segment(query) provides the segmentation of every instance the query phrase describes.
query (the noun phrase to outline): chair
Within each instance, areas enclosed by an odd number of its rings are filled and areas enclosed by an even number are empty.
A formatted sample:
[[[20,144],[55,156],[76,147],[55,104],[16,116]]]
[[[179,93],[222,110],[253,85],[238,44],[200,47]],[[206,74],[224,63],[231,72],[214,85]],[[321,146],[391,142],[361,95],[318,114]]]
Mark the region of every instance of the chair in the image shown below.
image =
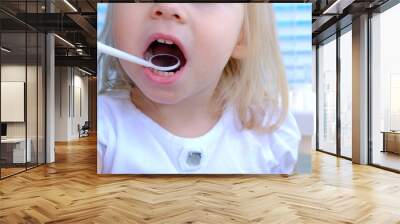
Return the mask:
[[[87,137],[89,134],[90,125],[89,121],[85,121],[85,122],[81,127],[78,123],[78,126],[79,138],[83,137]]]

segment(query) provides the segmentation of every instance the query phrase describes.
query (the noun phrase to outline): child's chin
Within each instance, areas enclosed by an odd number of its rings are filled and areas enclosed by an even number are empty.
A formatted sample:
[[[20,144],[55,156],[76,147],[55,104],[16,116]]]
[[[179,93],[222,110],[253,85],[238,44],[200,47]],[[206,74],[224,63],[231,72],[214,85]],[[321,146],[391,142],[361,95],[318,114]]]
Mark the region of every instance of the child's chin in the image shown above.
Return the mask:
[[[155,103],[160,104],[171,105],[176,104],[180,101],[180,97],[177,95],[173,93],[170,92],[166,93],[165,92],[158,94],[154,94],[154,93],[149,96],[150,95],[146,96],[152,101]]]

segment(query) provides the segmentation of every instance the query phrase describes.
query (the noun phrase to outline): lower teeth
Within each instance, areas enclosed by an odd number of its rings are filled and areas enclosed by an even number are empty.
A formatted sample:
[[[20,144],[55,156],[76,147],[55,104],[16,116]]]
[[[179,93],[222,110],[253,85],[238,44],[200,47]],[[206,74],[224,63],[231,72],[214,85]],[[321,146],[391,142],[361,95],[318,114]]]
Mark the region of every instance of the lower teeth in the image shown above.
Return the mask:
[[[170,76],[174,75],[174,72],[166,72],[153,69],[152,69],[154,73],[156,73],[162,76]]]

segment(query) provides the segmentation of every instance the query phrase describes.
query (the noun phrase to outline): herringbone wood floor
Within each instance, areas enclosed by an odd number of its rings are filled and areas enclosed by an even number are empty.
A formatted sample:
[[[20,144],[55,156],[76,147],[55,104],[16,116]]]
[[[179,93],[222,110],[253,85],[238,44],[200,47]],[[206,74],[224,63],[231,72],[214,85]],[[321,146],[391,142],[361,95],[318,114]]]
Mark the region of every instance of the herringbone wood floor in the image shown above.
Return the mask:
[[[123,175],[103,176],[96,175],[96,139],[92,137],[67,144],[58,144],[56,148],[56,163],[40,167],[4,180],[0,181],[0,223],[178,223],[356,223],[400,223],[400,175],[368,166],[351,165],[351,162],[318,152],[313,153],[313,175],[297,175],[289,177],[273,176],[136,176]]]

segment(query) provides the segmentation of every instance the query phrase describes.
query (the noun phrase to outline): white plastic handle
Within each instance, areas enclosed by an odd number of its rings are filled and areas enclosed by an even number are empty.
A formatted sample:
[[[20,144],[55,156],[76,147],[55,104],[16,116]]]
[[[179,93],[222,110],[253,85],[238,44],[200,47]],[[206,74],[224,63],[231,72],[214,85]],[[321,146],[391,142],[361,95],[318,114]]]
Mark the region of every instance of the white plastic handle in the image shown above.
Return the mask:
[[[179,67],[180,63],[179,58],[176,65],[164,67],[155,65],[150,62],[143,59],[134,55],[128,53],[109,46],[104,44],[100,42],[97,42],[97,50],[100,52],[125,60],[148,67],[158,70],[163,71],[170,71],[175,69]],[[174,57],[176,56],[170,55]]]

